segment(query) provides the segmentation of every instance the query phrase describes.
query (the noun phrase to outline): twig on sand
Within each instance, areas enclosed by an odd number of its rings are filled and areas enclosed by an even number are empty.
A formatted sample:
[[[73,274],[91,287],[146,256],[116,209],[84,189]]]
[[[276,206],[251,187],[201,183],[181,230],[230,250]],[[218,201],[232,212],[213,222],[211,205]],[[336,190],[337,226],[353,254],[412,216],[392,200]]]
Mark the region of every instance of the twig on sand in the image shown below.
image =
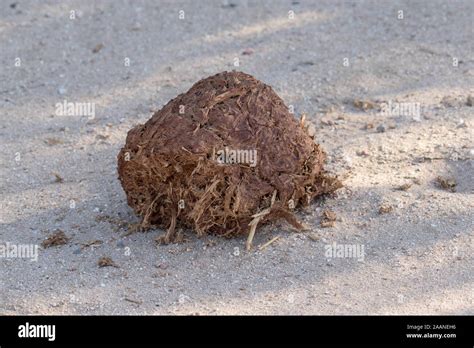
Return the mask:
[[[270,245],[276,241],[281,237],[279,236],[277,236],[273,238],[269,241],[258,247],[260,248],[257,249],[262,250],[263,250]]]
[[[134,303],[138,305],[140,305],[144,302],[141,301],[128,298],[124,298],[124,300],[129,302]]]
[[[251,249],[252,243],[258,223],[261,219],[264,216],[259,216],[257,217],[256,217],[249,223],[250,229],[249,235],[246,242],[246,250],[248,251]]]
[[[109,257],[101,257],[98,261],[98,265],[100,268],[107,267],[114,267],[119,268],[119,266]]]
[[[250,229],[249,235],[246,242],[246,250],[249,252],[252,246],[252,242],[255,234],[256,228],[260,220],[271,212],[271,209],[276,199],[277,190],[276,189],[273,193],[270,205],[271,206],[252,216],[253,220],[249,223]]]

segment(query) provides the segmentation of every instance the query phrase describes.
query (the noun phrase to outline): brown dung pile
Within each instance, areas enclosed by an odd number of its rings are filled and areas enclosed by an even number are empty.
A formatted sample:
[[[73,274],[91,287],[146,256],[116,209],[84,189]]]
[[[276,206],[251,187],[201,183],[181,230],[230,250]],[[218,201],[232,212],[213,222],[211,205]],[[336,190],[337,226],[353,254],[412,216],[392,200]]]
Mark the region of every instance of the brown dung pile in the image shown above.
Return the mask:
[[[187,92],[172,100],[143,125],[139,125],[129,131],[125,144],[118,156],[119,179],[127,195],[128,203],[142,219],[142,228],[154,225],[168,229],[163,242],[175,241],[177,227],[193,228],[200,236],[207,233],[230,236],[242,233],[248,234],[250,244],[258,224],[262,224],[282,218],[297,228],[302,227],[291,211],[301,205],[308,205],[314,197],[331,192],[340,187],[339,181],[326,175],[323,169],[325,154],[288,110],[281,98],[268,86],[249,75],[241,72],[224,72],[199,81]]]

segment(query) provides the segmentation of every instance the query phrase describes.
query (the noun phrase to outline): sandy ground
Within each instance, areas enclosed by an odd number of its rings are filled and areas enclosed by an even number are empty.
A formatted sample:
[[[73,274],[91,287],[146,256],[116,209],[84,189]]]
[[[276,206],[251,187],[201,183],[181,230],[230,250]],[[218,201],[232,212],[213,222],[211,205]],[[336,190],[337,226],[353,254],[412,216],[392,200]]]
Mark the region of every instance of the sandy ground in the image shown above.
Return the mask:
[[[0,314],[474,314],[473,287],[474,176],[473,109],[467,97],[474,96],[473,1],[232,1],[1,1],[0,6],[0,163],[0,240],[4,243],[37,245],[59,228],[70,238],[68,244],[40,249],[37,262],[24,258],[0,257]],[[199,239],[187,230],[188,242],[160,247],[153,241],[163,230],[127,235],[126,222],[137,222],[117,179],[116,156],[131,126],[145,121],[171,98],[187,90],[196,81],[219,71],[240,69],[271,85],[298,116],[304,112],[317,129],[317,139],[329,154],[329,167],[343,177],[345,186],[337,195],[319,200],[297,215],[311,227],[309,232],[295,233],[284,223],[268,226],[258,231],[251,253],[244,250],[245,238],[226,240],[213,237]],[[55,105],[64,101],[95,103],[95,118],[57,115]],[[376,107],[389,102],[421,103],[420,119],[408,114],[383,114]],[[364,246],[364,258],[327,256],[327,244]],[[335,227],[321,228],[320,222],[324,208],[337,213]],[[438,176],[456,180],[455,192],[441,188],[435,181]],[[370,100],[376,108],[364,110],[354,105],[354,100]],[[97,267],[102,256],[111,257],[118,267]],[[276,236],[281,238],[263,250],[257,247]],[[378,213],[381,206],[393,209],[385,214]],[[55,172],[64,180],[56,183]]]

